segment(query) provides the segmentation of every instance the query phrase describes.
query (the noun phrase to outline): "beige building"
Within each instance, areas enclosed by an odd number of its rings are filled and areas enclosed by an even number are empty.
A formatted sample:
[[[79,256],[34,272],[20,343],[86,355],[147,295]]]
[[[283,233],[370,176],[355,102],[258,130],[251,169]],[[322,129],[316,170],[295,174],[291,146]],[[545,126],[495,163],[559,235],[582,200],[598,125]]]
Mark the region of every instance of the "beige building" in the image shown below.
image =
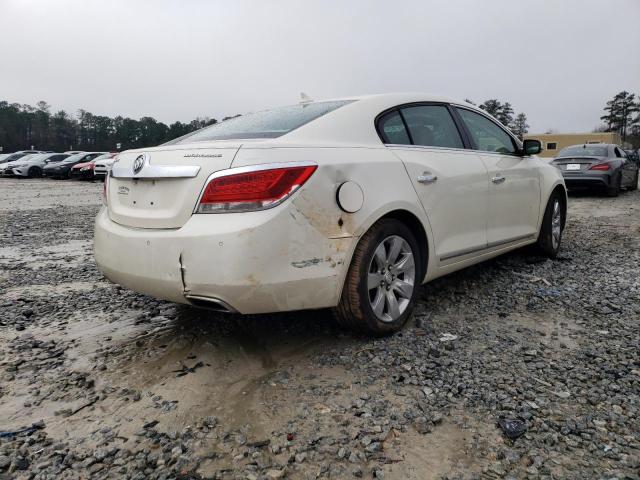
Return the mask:
[[[524,135],[524,139],[532,139],[539,140],[542,144],[543,150],[540,154],[541,157],[555,157],[559,151],[566,147],[573,145],[599,143],[616,144],[621,145],[621,138],[619,133],[613,132],[597,132],[593,133],[574,133],[564,134],[560,133],[556,134],[528,134]]]

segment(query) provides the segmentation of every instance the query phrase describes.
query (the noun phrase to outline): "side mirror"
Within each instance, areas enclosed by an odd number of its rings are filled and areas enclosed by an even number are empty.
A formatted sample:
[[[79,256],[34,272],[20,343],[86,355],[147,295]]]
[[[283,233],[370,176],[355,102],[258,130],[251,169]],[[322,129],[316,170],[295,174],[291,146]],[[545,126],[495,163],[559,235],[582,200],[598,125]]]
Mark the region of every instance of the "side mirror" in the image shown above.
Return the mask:
[[[533,139],[525,139],[523,142],[523,151],[524,155],[535,155],[539,154],[543,150],[542,145],[540,141]]]

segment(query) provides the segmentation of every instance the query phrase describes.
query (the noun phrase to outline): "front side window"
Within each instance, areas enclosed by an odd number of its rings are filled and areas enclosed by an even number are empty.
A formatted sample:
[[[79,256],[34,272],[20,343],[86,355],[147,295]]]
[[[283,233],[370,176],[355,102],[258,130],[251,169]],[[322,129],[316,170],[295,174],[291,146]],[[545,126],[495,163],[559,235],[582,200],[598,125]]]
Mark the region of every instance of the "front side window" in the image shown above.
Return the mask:
[[[484,116],[469,110],[458,108],[457,110],[466,126],[469,132],[477,150],[509,154],[513,154],[517,152],[516,146],[510,135],[505,132],[502,128]]]
[[[386,114],[379,119],[378,126],[379,131],[385,144],[397,144],[402,145],[411,143],[401,116],[398,111],[393,111]]]
[[[410,133],[414,144],[417,145],[450,148],[464,148],[463,141],[449,112],[446,106],[439,105],[424,105],[402,108],[401,110]]]
[[[297,128],[347,104],[353,102],[350,100],[336,101],[305,103],[242,115],[207,127],[167,143],[165,145],[219,140],[240,139],[275,138],[286,134]]]

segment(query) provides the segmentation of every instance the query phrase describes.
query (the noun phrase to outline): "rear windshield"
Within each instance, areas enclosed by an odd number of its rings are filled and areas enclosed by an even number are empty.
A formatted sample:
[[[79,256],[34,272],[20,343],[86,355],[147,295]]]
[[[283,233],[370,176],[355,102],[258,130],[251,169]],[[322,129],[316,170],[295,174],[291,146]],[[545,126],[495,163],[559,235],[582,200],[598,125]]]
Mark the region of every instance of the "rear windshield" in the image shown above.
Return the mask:
[[[557,157],[566,157],[593,156],[601,156],[605,157],[608,155],[606,146],[592,146],[587,145],[583,146],[576,146],[568,147],[560,151]]]
[[[167,143],[166,145],[217,140],[266,138],[275,138],[283,135],[342,106],[352,102],[351,100],[341,101],[316,102],[283,107],[259,112],[242,115],[202,129],[193,133]]]

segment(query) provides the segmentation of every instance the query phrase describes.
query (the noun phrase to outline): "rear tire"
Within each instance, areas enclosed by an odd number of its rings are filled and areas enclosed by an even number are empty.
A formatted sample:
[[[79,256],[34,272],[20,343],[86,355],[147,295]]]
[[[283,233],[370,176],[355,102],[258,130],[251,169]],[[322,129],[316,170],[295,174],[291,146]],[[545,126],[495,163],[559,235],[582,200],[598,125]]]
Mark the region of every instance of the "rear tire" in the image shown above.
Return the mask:
[[[402,329],[413,310],[423,275],[420,248],[414,235],[404,223],[394,219],[382,219],[372,226],[368,232],[361,238],[356,248],[348,271],[340,301],[334,312],[339,323],[346,328],[375,336],[383,336],[392,334]]]
[[[566,212],[561,194],[556,190],[551,196],[546,207],[541,227],[536,245],[537,250],[542,254],[551,258],[555,258],[559,252],[565,223],[565,218]]]
[[[634,191],[638,189],[639,171],[636,171],[636,172],[633,183],[632,184],[628,189],[630,191]]]
[[[613,181],[613,186],[609,187],[607,190],[607,196],[612,197],[618,197],[621,189],[622,178],[622,174],[618,174],[618,178]]]
[[[42,176],[42,170],[38,167],[34,166],[34,167],[29,168],[28,173],[28,177],[31,178],[38,178]]]

